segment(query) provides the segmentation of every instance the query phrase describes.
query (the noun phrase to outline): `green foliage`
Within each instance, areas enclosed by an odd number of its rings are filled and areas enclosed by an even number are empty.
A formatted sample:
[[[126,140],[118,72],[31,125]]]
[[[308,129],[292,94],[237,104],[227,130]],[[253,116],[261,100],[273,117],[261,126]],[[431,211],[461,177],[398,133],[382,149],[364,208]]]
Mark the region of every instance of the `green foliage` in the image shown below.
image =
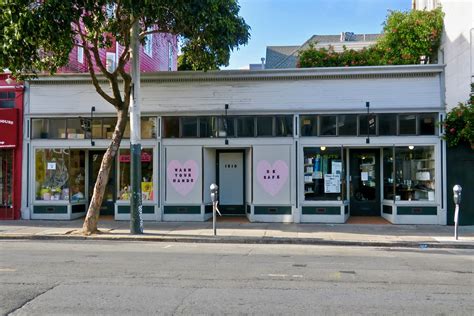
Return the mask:
[[[461,142],[470,143],[472,147],[474,144],[474,107],[471,101],[469,103],[462,104],[464,103],[459,103],[459,105],[446,114],[446,119],[441,123],[445,129],[445,134],[443,137],[447,143],[449,147],[456,146]]]
[[[390,11],[383,29],[383,36],[377,40],[377,44],[359,51],[344,48],[344,52],[336,53],[332,47],[317,49],[313,46],[299,53],[299,67],[320,67],[355,66],[415,64],[420,63],[420,57],[425,56],[432,61],[436,61],[436,56],[440,43],[443,25],[443,13],[440,8],[430,11],[421,11],[415,10],[408,12]]]
[[[187,55],[186,54],[182,54],[178,56],[177,63],[177,70],[180,71],[188,71],[207,70],[218,70],[220,69],[216,65],[212,65],[207,69],[200,69],[195,65],[191,63]]]
[[[128,50],[130,43],[130,30],[135,18],[140,22],[141,40],[144,44],[146,32],[150,30],[177,34],[183,44],[182,50],[187,54],[191,63],[200,69],[209,69],[228,64],[230,53],[233,49],[248,42],[250,28],[240,16],[237,0],[189,0],[185,1],[167,0],[125,0],[121,1],[99,0],[49,0],[42,2],[31,0],[0,0],[0,26],[4,30],[0,37],[0,69],[7,68],[18,78],[23,79],[43,71],[52,73],[67,63],[69,54],[74,45],[84,45],[86,58],[89,51],[93,62],[98,49],[112,46],[112,37]],[[130,58],[130,54],[125,54],[122,59],[118,73],[124,70],[124,66]],[[115,4],[114,15],[108,15],[105,7]],[[111,76],[102,69],[106,76]]]

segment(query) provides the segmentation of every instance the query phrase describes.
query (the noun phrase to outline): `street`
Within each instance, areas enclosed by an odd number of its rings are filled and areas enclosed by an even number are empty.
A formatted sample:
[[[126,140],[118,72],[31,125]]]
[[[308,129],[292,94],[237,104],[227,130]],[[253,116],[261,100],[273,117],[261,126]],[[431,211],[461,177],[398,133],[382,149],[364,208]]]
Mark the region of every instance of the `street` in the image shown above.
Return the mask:
[[[474,313],[473,250],[342,247],[290,245],[200,244],[145,242],[75,241],[22,241],[0,241],[0,314],[5,315],[48,315],[57,314],[96,315],[137,315],[164,314],[168,315],[223,314],[288,314],[292,315],[353,314],[379,314],[470,315]]]

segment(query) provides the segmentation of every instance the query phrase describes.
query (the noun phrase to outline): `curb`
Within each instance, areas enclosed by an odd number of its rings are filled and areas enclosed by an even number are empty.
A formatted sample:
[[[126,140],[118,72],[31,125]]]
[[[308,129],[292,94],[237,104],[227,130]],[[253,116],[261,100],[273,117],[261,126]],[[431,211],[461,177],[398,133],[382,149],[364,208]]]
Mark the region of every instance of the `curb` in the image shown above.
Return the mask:
[[[144,241],[151,242],[197,243],[232,244],[282,244],[305,245],[340,246],[373,247],[412,248],[426,249],[431,248],[474,249],[474,243],[454,243],[426,242],[391,242],[369,241],[356,241],[330,240],[274,237],[234,237],[230,236],[220,237],[170,237],[148,236],[118,236],[96,235],[92,236],[72,235],[1,235],[0,240],[86,240],[91,241],[95,240],[102,241],[125,241],[140,242]]]

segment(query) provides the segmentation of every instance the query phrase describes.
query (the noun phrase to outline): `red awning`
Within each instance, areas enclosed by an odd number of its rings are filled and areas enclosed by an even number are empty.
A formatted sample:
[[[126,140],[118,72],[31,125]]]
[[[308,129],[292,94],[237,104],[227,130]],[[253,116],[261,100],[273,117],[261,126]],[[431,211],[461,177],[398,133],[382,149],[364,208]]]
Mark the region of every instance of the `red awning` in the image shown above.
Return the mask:
[[[18,121],[17,109],[0,109],[0,148],[12,148],[16,147],[17,143],[17,139],[18,129],[17,125]]]

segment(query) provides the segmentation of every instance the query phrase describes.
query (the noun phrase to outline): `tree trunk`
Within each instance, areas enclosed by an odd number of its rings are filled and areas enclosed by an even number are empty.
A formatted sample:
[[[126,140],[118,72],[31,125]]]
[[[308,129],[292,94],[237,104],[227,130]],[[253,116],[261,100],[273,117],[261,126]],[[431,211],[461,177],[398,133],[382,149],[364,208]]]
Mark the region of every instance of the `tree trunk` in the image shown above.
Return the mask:
[[[102,203],[111,168],[116,155],[119,148],[125,127],[128,120],[128,114],[127,110],[120,110],[117,114],[117,123],[112,138],[111,143],[103,157],[101,165],[95,184],[93,193],[83,226],[83,234],[88,235],[93,234],[98,232],[98,222]]]

